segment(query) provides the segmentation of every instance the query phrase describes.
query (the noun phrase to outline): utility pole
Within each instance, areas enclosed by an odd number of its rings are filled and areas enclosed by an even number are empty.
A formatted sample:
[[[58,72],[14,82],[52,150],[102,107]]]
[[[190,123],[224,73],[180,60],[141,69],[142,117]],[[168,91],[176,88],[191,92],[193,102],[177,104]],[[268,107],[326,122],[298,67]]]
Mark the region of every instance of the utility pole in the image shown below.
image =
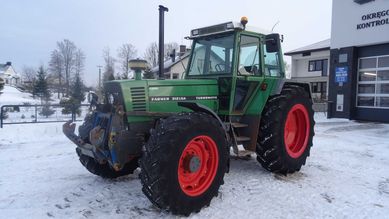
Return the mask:
[[[99,68],[99,83],[98,86],[100,90],[101,88],[101,68],[104,67],[100,65],[96,66]]]

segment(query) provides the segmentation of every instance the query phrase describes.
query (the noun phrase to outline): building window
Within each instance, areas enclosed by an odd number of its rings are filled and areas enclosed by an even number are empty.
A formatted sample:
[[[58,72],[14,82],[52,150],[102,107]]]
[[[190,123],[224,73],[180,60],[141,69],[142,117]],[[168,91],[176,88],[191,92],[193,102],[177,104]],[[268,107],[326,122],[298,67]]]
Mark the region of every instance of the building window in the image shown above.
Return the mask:
[[[311,72],[320,71],[322,72],[322,76],[327,76],[328,66],[328,59],[324,59],[322,60],[315,60],[309,61],[308,71]]]
[[[327,98],[327,82],[312,82],[311,85],[311,91],[314,97],[315,101],[316,102],[324,100]]]
[[[389,108],[389,56],[376,56],[378,57],[360,58],[359,61],[358,81],[357,92],[357,107],[382,108]]]

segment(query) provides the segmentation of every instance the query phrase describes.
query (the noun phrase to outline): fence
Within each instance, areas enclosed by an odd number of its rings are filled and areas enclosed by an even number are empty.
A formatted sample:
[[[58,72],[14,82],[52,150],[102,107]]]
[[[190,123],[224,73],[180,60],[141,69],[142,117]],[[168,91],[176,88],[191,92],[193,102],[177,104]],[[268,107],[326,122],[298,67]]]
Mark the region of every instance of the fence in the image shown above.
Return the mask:
[[[88,111],[89,104],[61,104],[39,105],[31,105],[25,104],[23,105],[5,105],[1,106],[0,117],[0,128],[3,128],[3,125],[14,124],[44,123],[65,122],[70,120],[75,121],[82,121],[82,119]]]

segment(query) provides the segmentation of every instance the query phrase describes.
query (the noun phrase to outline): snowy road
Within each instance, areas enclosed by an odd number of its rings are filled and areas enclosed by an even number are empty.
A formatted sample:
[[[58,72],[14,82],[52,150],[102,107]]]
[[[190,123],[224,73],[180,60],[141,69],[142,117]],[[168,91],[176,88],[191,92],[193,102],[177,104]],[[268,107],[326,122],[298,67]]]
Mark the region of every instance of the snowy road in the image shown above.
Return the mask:
[[[248,161],[232,160],[230,173],[225,175],[225,183],[221,188],[219,196],[213,199],[210,207],[203,209],[200,213],[190,215],[194,218],[234,218],[238,217],[251,218],[388,218],[389,212],[389,124],[383,124],[350,122],[346,120],[327,120],[320,116],[315,129],[314,145],[307,163],[300,172],[287,177],[271,174],[263,170],[254,158]],[[139,170],[134,175],[113,180],[104,180],[87,172],[80,164],[74,151],[74,146],[61,134],[61,124],[39,124],[35,125],[10,125],[0,130],[0,218],[107,218],[144,218],[171,217],[171,215],[154,208],[141,191],[141,184],[137,177]]]

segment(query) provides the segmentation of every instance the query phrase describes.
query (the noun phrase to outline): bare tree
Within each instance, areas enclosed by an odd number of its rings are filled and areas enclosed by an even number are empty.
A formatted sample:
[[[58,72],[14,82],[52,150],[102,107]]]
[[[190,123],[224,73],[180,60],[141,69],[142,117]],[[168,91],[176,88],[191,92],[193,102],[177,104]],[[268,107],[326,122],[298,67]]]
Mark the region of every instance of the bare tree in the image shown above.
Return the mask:
[[[164,59],[166,60],[170,58],[170,56],[173,52],[174,49],[177,53],[179,49],[179,47],[178,43],[174,42],[171,42],[164,45]]]
[[[105,81],[114,80],[115,70],[115,66],[114,68],[115,62],[116,60],[111,56],[109,47],[106,47],[103,51],[103,56],[105,64],[104,63],[103,81]]]
[[[85,60],[86,58],[84,52],[80,49],[79,48],[75,54],[74,65],[74,74],[80,76],[80,78],[82,74],[85,66]]]
[[[149,63],[152,67],[156,67],[158,64],[158,58],[159,48],[157,43],[156,42],[152,42],[146,50],[144,57]],[[178,51],[179,47],[178,43],[174,42],[171,42],[164,45],[164,60],[166,60],[170,58],[170,54],[172,53],[174,49],[177,51]]]
[[[58,78],[58,86],[56,86],[57,88],[58,98],[60,98],[60,94],[64,95],[63,94],[63,89],[62,91],[63,86],[62,85],[62,81],[64,69],[64,63],[63,58],[60,52],[56,49],[52,51],[49,63],[49,72],[56,78]]]
[[[33,88],[35,80],[36,73],[37,71],[33,67],[25,66],[22,69],[22,76],[24,83],[24,85],[27,91],[32,92],[33,92]]]
[[[156,42],[152,42],[146,50],[145,54],[144,55],[144,59],[148,61],[148,62],[152,67],[156,67],[158,64],[158,50],[159,52],[158,44]]]
[[[132,59],[136,57],[137,53],[136,47],[131,44],[127,43],[128,44],[123,44],[118,50],[118,56],[119,60],[118,60],[120,64],[120,68],[122,72],[121,77],[123,79],[128,79],[128,75],[130,70],[128,64],[128,62]]]
[[[65,39],[62,41],[57,43],[58,50],[62,56],[65,76],[66,88],[66,96],[70,95],[69,94],[70,80],[71,72],[75,62],[75,55],[77,51],[77,48],[73,42],[67,39]]]

